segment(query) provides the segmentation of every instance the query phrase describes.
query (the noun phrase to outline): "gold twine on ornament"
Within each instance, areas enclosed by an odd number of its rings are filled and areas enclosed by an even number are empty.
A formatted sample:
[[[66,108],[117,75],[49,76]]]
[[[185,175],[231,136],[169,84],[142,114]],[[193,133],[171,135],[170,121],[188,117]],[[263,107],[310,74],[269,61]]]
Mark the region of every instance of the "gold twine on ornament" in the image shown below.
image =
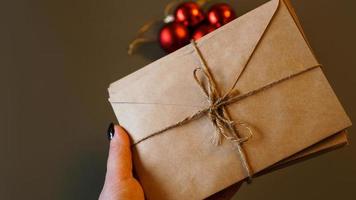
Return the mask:
[[[160,21],[156,19],[154,19],[145,23],[139,30],[136,35],[137,35],[134,40],[131,41],[128,47],[128,55],[132,55],[138,46],[139,47],[141,44],[151,42],[155,42],[156,40],[157,39],[145,37],[144,35],[147,31],[151,29],[152,26],[158,22]]]

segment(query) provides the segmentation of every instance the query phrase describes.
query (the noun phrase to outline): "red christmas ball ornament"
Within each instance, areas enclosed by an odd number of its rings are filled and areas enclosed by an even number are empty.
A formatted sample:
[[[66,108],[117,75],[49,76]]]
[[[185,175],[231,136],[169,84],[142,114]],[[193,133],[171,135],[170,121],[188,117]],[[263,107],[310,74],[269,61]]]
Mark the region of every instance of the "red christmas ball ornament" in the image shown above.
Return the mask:
[[[192,37],[194,40],[198,40],[199,39],[205,35],[215,30],[216,29],[215,26],[212,25],[207,23],[202,23],[204,24],[199,25],[194,31],[192,35]]]
[[[231,21],[236,18],[236,15],[234,11],[228,4],[224,3],[220,3],[213,5],[209,10],[207,15],[208,17],[209,22],[217,27],[219,27]]]
[[[184,46],[189,43],[190,39],[189,30],[183,24],[176,22],[172,22],[165,24],[161,29],[159,33],[159,38],[158,38],[160,45],[165,52],[170,53]]]
[[[202,10],[197,3],[193,2],[184,2],[177,7],[174,13],[175,19],[177,22],[181,22],[182,23],[186,26],[188,27],[192,27],[195,26],[201,22],[205,19],[205,16]]]

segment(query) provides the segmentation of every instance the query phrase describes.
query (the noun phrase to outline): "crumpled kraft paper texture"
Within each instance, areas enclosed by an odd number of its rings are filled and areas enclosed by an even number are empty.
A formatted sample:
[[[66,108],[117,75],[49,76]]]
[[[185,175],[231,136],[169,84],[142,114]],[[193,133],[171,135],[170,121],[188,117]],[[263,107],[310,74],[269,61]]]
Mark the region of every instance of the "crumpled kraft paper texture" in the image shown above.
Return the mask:
[[[323,74],[321,68],[316,68],[226,107],[235,122],[243,121],[253,125],[254,135],[243,147],[253,171],[257,173],[349,127],[351,123]],[[230,87],[236,76],[242,71],[244,64],[248,64],[236,87],[241,94],[260,88],[270,83],[319,64],[310,49],[299,26],[286,3],[281,0],[273,0],[248,13],[197,41],[197,45],[213,74],[222,93]],[[215,131],[208,117],[202,117],[183,126],[172,129],[133,146],[134,165],[145,192],[147,199],[203,199],[233,184],[246,178],[238,153],[229,142],[225,141],[219,146],[214,146],[209,139]],[[110,85],[109,91],[111,103],[121,125],[129,132],[133,143],[200,110],[208,105],[206,98],[194,80],[192,73],[195,68],[199,67],[199,61],[190,44],[160,59]]]

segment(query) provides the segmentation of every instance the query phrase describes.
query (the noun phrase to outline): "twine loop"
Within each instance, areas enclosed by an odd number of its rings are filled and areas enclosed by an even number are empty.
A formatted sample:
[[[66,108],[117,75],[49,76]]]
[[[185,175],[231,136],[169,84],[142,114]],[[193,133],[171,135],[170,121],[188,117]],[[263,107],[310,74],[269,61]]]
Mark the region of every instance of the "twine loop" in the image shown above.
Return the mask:
[[[232,102],[232,98],[237,95],[238,95],[238,91],[234,89],[239,79],[241,74],[238,75],[230,89],[223,95],[221,95],[213,76],[206,64],[206,62],[203,57],[194,40],[192,40],[191,43],[193,47],[195,52],[198,56],[200,63],[201,67],[194,69],[193,74],[195,80],[203,92],[206,96],[209,103],[209,106],[205,109],[196,113],[203,113],[207,112],[209,118],[213,125],[215,129],[215,133],[212,137],[212,142],[216,145],[220,145],[222,141],[222,137],[230,141],[235,144],[238,150],[242,164],[250,181],[252,178],[253,173],[241,145],[249,140],[253,135],[252,129],[249,124],[245,122],[241,122],[237,123],[231,119],[225,106]],[[244,137],[239,137],[238,130],[237,132],[236,126],[242,127],[248,130],[248,135]],[[204,83],[198,76],[198,72],[202,72],[203,78],[207,81]]]
[[[237,94],[237,90],[234,90],[237,81],[235,81],[231,88],[225,95],[221,96],[213,77],[202,56],[194,41],[190,41],[201,62],[201,66],[193,70],[193,75],[196,82],[207,97],[209,105],[204,111],[208,113],[208,117],[209,117],[216,131],[212,138],[212,142],[216,145],[221,144],[223,138],[224,138],[240,145],[247,141],[251,138],[253,134],[252,130],[248,124],[244,122],[235,123],[227,114],[227,110],[223,107],[228,104],[229,99],[231,99],[231,94],[233,93]],[[235,125],[241,125],[247,129],[249,133],[249,135],[243,138],[239,138],[235,129]],[[197,72],[202,72],[203,78],[207,81],[204,83],[199,77]]]

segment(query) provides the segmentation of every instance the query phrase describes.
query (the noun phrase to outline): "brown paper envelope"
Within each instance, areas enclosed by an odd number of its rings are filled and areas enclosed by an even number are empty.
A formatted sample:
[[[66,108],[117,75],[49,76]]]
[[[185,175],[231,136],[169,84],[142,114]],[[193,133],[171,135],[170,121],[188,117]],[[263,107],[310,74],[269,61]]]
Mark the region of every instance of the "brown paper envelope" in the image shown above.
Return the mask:
[[[329,85],[320,68],[316,68],[229,106],[230,114],[235,121],[245,121],[254,126],[254,137],[245,144],[244,148],[252,168],[256,173],[350,126],[351,123]],[[222,92],[226,91],[237,75],[242,71],[244,64],[248,62],[246,69],[238,83],[237,88],[242,94],[265,86],[272,82],[309,68],[318,64],[286,6],[283,1],[273,0],[250,12],[199,40],[198,45]],[[206,116],[188,124],[165,132],[135,146],[134,151],[134,161],[135,167],[148,199],[202,199],[246,177],[237,152],[228,141],[219,146],[212,145],[209,139],[214,134],[214,128]],[[134,143],[158,130],[174,123],[209,105],[193,78],[192,72],[199,64],[197,56],[190,45],[189,45],[112,84],[109,89],[111,103],[120,122],[130,133]]]

